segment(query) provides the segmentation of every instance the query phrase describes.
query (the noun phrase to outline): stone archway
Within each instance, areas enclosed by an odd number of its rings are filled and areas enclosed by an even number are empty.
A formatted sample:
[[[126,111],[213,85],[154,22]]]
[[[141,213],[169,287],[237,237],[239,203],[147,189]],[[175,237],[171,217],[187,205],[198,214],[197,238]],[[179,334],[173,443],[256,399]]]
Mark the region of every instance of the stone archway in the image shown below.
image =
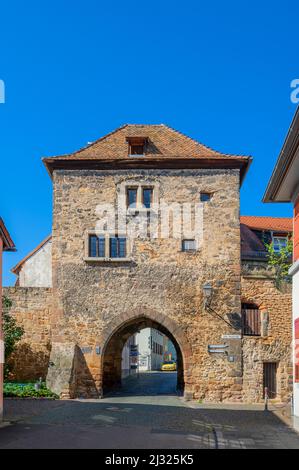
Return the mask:
[[[144,328],[150,327],[156,329],[167,336],[174,344],[177,354],[177,389],[184,392],[185,396],[190,396],[190,387],[188,378],[192,375],[190,369],[191,349],[186,337],[185,330],[170,318],[149,309],[143,309],[142,312],[133,311],[125,313],[110,323],[105,329],[102,335],[102,341],[103,347],[101,365],[101,383],[102,395],[106,394],[105,393],[121,386],[121,364],[122,350],[125,343],[130,336]]]

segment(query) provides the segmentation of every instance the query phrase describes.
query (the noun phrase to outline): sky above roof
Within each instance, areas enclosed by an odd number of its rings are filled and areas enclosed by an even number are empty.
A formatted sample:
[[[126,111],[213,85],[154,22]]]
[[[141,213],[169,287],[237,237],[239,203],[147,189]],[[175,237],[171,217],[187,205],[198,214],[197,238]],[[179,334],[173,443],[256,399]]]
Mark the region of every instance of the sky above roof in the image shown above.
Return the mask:
[[[297,39],[299,4],[295,1],[231,1],[199,2],[159,1],[100,2],[93,0],[82,2],[52,0],[48,2],[15,0],[1,5],[2,22],[0,31],[1,51],[0,78],[5,84],[6,102],[0,105],[0,147],[1,163],[0,184],[1,190],[0,213],[18,249],[17,253],[6,253],[4,257],[4,285],[13,284],[14,276],[8,271],[51,232],[52,212],[51,181],[40,159],[44,156],[59,155],[75,151],[125,123],[167,124],[206,145],[224,153],[252,155],[254,160],[241,190],[241,214],[250,215],[291,216],[291,205],[262,204],[261,200],[296,107],[290,100],[290,82],[299,77]]]

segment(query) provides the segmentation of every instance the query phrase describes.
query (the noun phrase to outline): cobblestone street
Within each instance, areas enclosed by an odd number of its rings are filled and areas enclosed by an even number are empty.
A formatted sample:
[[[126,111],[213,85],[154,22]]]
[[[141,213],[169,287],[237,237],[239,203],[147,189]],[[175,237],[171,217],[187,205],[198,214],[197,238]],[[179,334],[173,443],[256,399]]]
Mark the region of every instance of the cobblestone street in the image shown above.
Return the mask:
[[[253,448],[299,448],[299,436],[273,413],[263,411],[260,405],[202,405],[195,402],[184,402],[182,398],[174,394],[176,373],[151,374],[141,374],[139,379],[130,379],[122,393],[112,395],[102,400],[69,400],[61,401],[39,400],[5,400],[5,416],[12,424],[0,429],[0,448],[109,448],[150,449],[167,448],[171,449],[232,448],[240,449]]]

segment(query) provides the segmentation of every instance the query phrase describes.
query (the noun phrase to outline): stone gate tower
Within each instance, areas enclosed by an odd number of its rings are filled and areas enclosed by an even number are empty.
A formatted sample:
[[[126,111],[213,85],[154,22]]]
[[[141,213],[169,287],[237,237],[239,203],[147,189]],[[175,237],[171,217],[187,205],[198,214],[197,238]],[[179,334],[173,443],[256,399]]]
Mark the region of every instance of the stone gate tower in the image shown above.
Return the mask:
[[[250,161],[249,157],[221,154],[164,125],[125,125],[73,154],[42,159],[53,181],[53,221],[52,244],[53,300],[51,312],[51,354],[47,380],[53,390],[65,396],[74,397],[90,397],[99,396],[120,383],[121,350],[129,336],[145,326],[155,327],[172,338],[178,353],[178,385],[185,390],[185,396],[209,400],[241,400],[242,382],[240,321],[241,307],[240,284],[240,247],[239,188]],[[198,224],[186,233],[177,226],[184,223],[187,214],[193,214],[198,208],[200,216]],[[171,227],[169,234],[165,234],[165,218]]]

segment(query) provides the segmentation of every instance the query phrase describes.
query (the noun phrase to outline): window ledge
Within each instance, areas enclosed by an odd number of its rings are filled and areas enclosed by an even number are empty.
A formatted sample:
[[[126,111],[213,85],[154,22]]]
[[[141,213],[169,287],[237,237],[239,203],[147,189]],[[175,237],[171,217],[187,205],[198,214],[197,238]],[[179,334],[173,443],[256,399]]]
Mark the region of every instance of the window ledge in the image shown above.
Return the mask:
[[[132,261],[132,259],[130,258],[105,258],[89,257],[85,257],[84,260],[85,262],[104,263],[108,263],[113,262],[119,263],[123,262],[127,263]]]
[[[151,208],[147,208],[143,206],[137,206],[133,208],[132,207],[128,207],[127,210],[128,214],[133,214],[133,215],[137,212],[154,212],[154,210],[151,206]]]
[[[254,339],[261,338],[266,338],[267,336],[258,335],[250,334],[243,334],[241,335],[245,338],[256,338]]]

